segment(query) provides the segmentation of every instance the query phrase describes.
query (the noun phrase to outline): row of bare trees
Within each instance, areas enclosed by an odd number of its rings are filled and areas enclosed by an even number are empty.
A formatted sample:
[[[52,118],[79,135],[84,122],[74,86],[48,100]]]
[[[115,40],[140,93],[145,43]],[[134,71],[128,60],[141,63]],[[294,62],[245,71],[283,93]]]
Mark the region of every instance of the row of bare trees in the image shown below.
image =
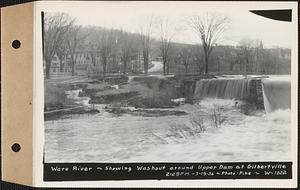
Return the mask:
[[[90,31],[86,31],[80,26],[76,25],[75,19],[64,13],[47,13],[44,17],[44,58],[46,65],[46,78],[50,78],[50,72],[51,62],[55,52],[61,61],[69,55],[73,76],[75,73],[74,69],[75,61],[76,51],[85,40],[90,33]],[[151,17],[149,20],[140,25],[139,32],[139,38],[143,60],[143,65],[145,74],[148,73],[149,64],[150,46],[153,36],[152,37],[154,26],[159,29],[159,37],[160,45],[159,49],[163,64],[163,74],[169,74],[170,51],[173,43],[172,41],[175,35],[175,31],[170,30],[169,23],[167,19]],[[91,29],[100,34],[94,34],[94,38],[90,38],[90,45],[100,52],[102,61],[103,73],[105,75],[107,68],[109,57],[115,57],[116,51],[115,45],[118,44],[121,48],[121,60],[123,64],[123,73],[126,73],[126,69],[133,50],[134,39],[131,34],[123,31],[121,32],[121,36],[117,36],[112,32],[100,32],[96,27],[92,27],[87,29],[87,30]],[[204,52],[205,64],[205,73],[208,73],[209,58],[215,44],[223,32],[228,22],[227,17],[222,16],[215,14],[207,14],[202,17],[198,16],[189,17],[188,22],[189,26],[193,29],[200,38]],[[62,61],[61,62],[61,71],[64,65]],[[93,62],[96,55],[92,55]]]
[[[238,44],[236,48],[237,49],[235,57],[240,66],[239,70],[244,74],[252,73],[267,74],[288,74],[290,71],[290,63],[291,59],[290,57],[291,53],[290,50],[286,49],[279,48],[265,49],[262,41],[257,39],[243,38]]]
[[[54,16],[49,16],[47,12],[46,16],[43,11],[42,13],[43,29],[43,55],[45,63],[46,69],[46,78],[50,78],[50,72],[51,62],[56,52],[56,50],[61,50],[65,51],[66,50],[66,46],[62,47],[61,44],[66,40],[65,35],[73,24],[74,21],[67,15],[63,13],[58,13]],[[64,55],[59,52],[59,56],[63,56]]]
[[[55,54],[58,56],[60,63],[60,72],[63,68],[65,63],[63,61],[69,54],[72,71],[73,76],[75,72],[74,65],[75,67],[75,61],[76,51],[81,42],[87,37],[86,31],[83,31],[81,26],[75,25],[75,19],[71,18],[68,14],[62,13],[57,13],[53,14],[49,13],[42,13],[43,27],[43,50],[44,58],[46,69],[46,78],[50,78],[50,74],[51,62]]]
[[[102,65],[102,74],[105,76],[109,66],[118,66],[118,59],[122,64],[122,71],[125,75],[127,73],[128,63],[134,58],[132,58],[138,50],[139,44],[138,46],[137,42],[140,38],[139,36],[126,32],[122,30],[111,30],[99,27],[93,27],[95,26],[87,28],[90,31],[85,46],[87,46],[89,50],[93,52],[93,62],[95,67],[95,62],[96,56],[100,56]]]
[[[87,50],[90,54],[93,66],[96,66],[96,61],[100,56],[102,74],[105,76],[108,70],[112,67],[119,67],[122,63],[122,73],[126,74],[128,69],[129,63],[142,57],[144,74],[148,74],[150,52],[151,46],[155,43],[163,64],[163,74],[170,74],[170,69],[175,64],[180,65],[184,65],[184,72],[187,73],[191,65],[197,65],[199,73],[200,74],[209,72],[209,65],[217,59],[218,71],[221,69],[220,64],[222,57],[216,56],[211,59],[212,54],[217,45],[218,40],[221,38],[229,23],[229,19],[225,16],[213,13],[213,14],[196,15],[186,18],[187,24],[199,37],[199,45],[188,46],[183,44],[179,45],[173,41],[180,30],[172,28],[172,24],[165,18],[152,17],[140,24],[139,29],[137,33],[130,33],[123,30],[109,29],[94,26],[84,27],[77,25],[75,19],[64,13],[45,13],[43,21],[44,43],[43,52],[46,69],[46,78],[50,78],[51,61],[56,53],[60,63],[60,72],[64,68],[67,58],[72,70],[72,75],[75,74],[76,57],[78,52]],[[233,51],[235,55],[229,55],[233,52],[227,52],[227,60],[230,64],[230,71],[236,65],[240,65],[240,70],[247,74],[252,68],[252,71],[267,70],[257,63],[262,61],[263,50],[262,46],[262,42],[247,39],[243,39],[237,46],[237,51]],[[155,40],[154,36],[159,36]]]
[[[111,30],[98,27],[83,27],[76,25],[75,20],[64,13],[58,13],[52,14],[50,13],[42,14],[43,20],[43,52],[46,69],[46,78],[50,78],[50,74],[51,62],[55,54],[57,55],[60,61],[60,70],[61,72],[65,62],[62,61],[68,56],[72,69],[72,75],[76,74],[74,69],[76,58],[76,53],[80,49],[85,49],[87,45],[89,50],[95,52],[91,54],[92,62],[95,64],[97,53],[100,55],[102,64],[103,75],[106,74],[108,63],[112,58],[115,63],[116,61],[119,48],[121,51],[121,60],[123,64],[123,73],[126,74],[126,68],[131,59],[133,52],[137,45],[135,41],[138,39],[141,43],[143,55],[144,68],[146,75],[149,65],[149,57],[151,36],[152,22],[144,28],[141,28],[140,34],[137,36],[121,30]],[[116,47],[117,45],[121,48]]]
[[[219,45],[214,47],[214,52],[211,54],[209,72],[223,74],[241,74],[245,75],[250,74],[289,74],[291,70],[291,50],[286,48],[265,48],[263,43],[261,40],[245,38],[240,40],[237,46],[225,46]],[[199,55],[199,48],[195,45],[187,45],[175,44],[171,56],[173,58],[171,68],[173,68],[172,73],[193,73],[197,72],[202,73],[201,68],[198,63],[201,62],[203,67],[205,62],[203,49]]]

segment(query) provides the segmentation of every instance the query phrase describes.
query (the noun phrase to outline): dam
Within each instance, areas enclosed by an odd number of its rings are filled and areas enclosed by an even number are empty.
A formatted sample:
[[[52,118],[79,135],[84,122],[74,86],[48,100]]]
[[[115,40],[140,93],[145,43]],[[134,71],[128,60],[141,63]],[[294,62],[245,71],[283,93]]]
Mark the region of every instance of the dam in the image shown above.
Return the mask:
[[[267,113],[269,113],[279,109],[291,109],[291,83],[290,78],[269,78],[271,79],[266,79],[262,81],[263,96],[264,102],[264,106]]]
[[[212,98],[225,99],[232,99],[241,100],[255,105],[259,109],[265,109],[266,112],[269,113],[279,109],[283,109],[283,110],[291,108],[291,83],[289,77],[244,77],[246,78],[238,77],[234,77],[230,78],[225,76],[224,78],[202,79],[196,82],[195,86],[194,95],[194,99]]]

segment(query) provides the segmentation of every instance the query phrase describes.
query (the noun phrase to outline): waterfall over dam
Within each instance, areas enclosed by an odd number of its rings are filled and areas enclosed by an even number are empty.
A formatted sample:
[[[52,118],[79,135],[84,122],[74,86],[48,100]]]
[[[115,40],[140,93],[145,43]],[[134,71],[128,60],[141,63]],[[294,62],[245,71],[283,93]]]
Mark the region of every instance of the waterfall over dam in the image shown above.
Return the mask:
[[[249,99],[251,95],[250,86],[251,79],[245,79],[233,78],[231,79],[203,79],[199,81],[197,81],[194,96],[195,99],[205,98],[207,97],[211,98],[230,99],[235,99],[244,100]]]
[[[279,78],[228,78],[208,79],[204,79],[197,81],[194,93],[194,99],[211,98],[228,99],[232,99],[241,100],[256,104],[258,108],[264,108],[267,113],[280,109],[291,109],[291,83],[289,78],[277,77]]]
[[[289,78],[273,78],[269,79],[266,79],[262,80],[263,95],[264,101],[264,106],[267,113],[280,109],[290,109],[291,107],[291,82]]]

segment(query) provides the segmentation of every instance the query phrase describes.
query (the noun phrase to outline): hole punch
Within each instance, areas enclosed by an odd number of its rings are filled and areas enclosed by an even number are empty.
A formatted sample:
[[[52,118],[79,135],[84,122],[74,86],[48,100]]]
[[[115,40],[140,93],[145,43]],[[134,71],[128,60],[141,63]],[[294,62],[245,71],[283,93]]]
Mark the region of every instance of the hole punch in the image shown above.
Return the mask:
[[[16,143],[14,143],[11,148],[13,148],[11,149],[15,152],[19,152],[21,149],[21,148],[20,144]]]
[[[12,47],[15,49],[16,49],[20,48],[21,44],[22,43],[18,40],[14,40],[12,43]]]

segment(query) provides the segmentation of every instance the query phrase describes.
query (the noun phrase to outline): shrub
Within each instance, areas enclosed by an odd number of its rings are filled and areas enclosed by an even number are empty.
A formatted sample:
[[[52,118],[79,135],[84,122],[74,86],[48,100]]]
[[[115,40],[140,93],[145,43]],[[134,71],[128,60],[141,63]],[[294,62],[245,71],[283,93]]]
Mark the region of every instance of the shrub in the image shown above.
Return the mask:
[[[210,116],[210,120],[213,127],[218,128],[220,127],[222,123],[226,120],[226,117],[221,114],[221,108],[219,107],[215,108],[211,111],[211,112],[209,116]]]
[[[227,117],[222,114],[222,107],[218,107],[217,105],[207,113],[203,112],[193,113],[195,114],[191,115],[189,123],[174,123],[169,126],[169,130],[167,134],[166,133],[165,138],[171,138],[172,141],[180,142],[182,141],[186,141],[190,139],[195,137],[199,137],[202,133],[206,132],[209,128],[220,128],[225,121],[226,121]]]
[[[205,132],[207,127],[206,127],[204,123],[204,119],[202,115],[195,115],[191,117],[190,120],[191,123],[197,133],[200,133]]]

